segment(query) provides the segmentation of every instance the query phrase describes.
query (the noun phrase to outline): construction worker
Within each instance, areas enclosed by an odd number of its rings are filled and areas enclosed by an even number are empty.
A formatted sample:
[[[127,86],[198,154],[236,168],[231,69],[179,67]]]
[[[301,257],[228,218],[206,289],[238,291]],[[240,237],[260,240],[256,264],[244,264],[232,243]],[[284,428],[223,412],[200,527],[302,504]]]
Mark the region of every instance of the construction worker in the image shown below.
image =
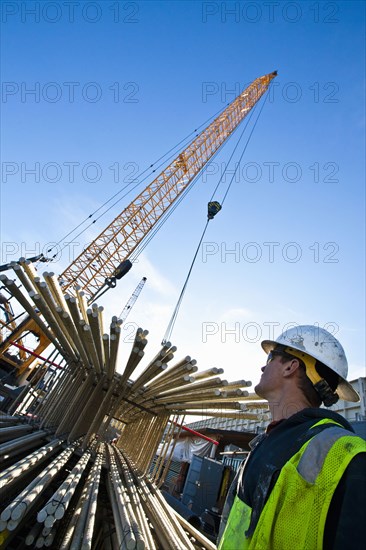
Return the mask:
[[[347,381],[348,366],[344,350],[336,338],[326,330],[306,325],[287,330],[275,341],[262,341],[262,347],[268,356],[259,382],[255,388],[256,394],[269,402],[272,420],[265,433],[258,436],[251,442],[251,452],[230,487],[221,522],[218,549],[223,550],[342,550],[348,547],[356,550],[365,548],[366,442],[355,434],[349,423],[337,413],[319,407],[322,403],[329,407],[339,399],[354,402],[360,401],[358,394]]]

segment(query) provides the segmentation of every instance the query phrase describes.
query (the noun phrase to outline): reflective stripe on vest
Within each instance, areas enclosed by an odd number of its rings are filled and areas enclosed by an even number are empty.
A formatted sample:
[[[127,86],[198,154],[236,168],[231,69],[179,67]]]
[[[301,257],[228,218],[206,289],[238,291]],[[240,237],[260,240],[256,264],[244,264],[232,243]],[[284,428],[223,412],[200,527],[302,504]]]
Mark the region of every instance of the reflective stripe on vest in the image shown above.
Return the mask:
[[[284,465],[260,516],[259,520],[252,537],[246,539],[245,534],[250,522],[251,509],[236,496],[224,533],[219,545],[219,550],[322,550],[324,530],[328,510],[333,494],[348,464],[357,453],[366,452],[366,442],[342,428],[332,427],[315,436],[309,441]]]

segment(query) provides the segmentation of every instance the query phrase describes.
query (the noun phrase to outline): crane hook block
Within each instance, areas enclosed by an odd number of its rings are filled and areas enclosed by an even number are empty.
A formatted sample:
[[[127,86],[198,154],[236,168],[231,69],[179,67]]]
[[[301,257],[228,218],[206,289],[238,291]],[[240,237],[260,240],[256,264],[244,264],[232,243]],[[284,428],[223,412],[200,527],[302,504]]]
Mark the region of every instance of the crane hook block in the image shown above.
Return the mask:
[[[208,203],[208,212],[207,216],[209,220],[213,219],[216,214],[220,211],[222,207],[219,202],[215,201]]]
[[[116,279],[120,279],[125,275],[126,275],[128,271],[132,268],[132,264],[130,260],[127,259],[120,264],[119,265],[115,270],[113,274],[113,275]]]

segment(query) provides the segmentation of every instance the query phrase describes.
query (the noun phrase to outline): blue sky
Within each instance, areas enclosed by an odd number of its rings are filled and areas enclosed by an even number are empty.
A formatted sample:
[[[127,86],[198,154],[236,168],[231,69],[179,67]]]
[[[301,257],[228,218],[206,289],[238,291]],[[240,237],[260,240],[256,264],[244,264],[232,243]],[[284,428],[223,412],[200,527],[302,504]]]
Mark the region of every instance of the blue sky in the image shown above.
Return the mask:
[[[228,379],[246,378],[256,382],[263,359],[259,341],[282,331],[289,323],[314,324],[330,329],[344,345],[350,363],[350,378],[365,375],[365,311],[364,278],[365,249],[364,84],[365,69],[364,48],[365,15],[363,2],[143,2],[2,2],[2,157],[1,208],[2,264],[47,249],[47,243],[61,240],[76,225],[126,184],[126,178],[144,169],[227,104],[242,88],[261,75],[279,70],[239,169],[240,179],[234,182],[221,213],[210,223],[188,287],[171,340],[178,347],[177,358],[188,354],[197,359],[200,367],[222,366]],[[206,206],[234,144],[229,142],[149,245],[125,279],[98,303],[105,306],[107,316],[119,314],[143,275],[148,280],[127,321],[120,363],[130,350],[129,335],[137,324],[150,331],[150,355],[156,351],[175,305],[205,223]],[[64,250],[50,269],[60,274],[85,244],[97,236],[146,184],[147,180]],[[224,183],[215,199],[220,200],[225,190]]]

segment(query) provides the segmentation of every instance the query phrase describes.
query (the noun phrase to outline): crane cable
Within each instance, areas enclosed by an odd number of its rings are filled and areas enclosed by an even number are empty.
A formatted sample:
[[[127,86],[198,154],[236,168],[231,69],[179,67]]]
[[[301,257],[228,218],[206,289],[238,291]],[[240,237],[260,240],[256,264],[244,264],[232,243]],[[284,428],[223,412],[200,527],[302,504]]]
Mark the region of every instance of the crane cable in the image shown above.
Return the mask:
[[[232,184],[238,168],[239,167],[250,140],[258,121],[268,97],[269,93],[269,87],[268,90],[266,94],[260,110],[257,117],[251,130],[247,141],[242,152],[231,179],[229,184],[227,188],[221,203],[221,207],[223,205],[225,201]]]
[[[131,255],[129,257],[130,261],[132,262],[136,261],[139,256],[176,209],[182,201],[193,188],[201,176],[202,175],[202,171],[197,174],[190,184],[177,199],[172,206],[163,214],[161,219],[153,230],[147,236]],[[237,143],[229,159],[228,164],[215,188],[210,200],[211,202],[231,161],[233,155],[241,140],[258,104],[256,103],[249,116],[244,127]],[[219,153],[223,147],[227,144],[237,131],[239,127],[236,127],[230,136],[220,146],[215,152],[209,161],[212,161]]]
[[[130,256],[129,258],[131,262],[135,261],[138,257],[143,251],[157,233],[166,222],[183,200],[193,188],[202,175],[202,171],[196,175],[191,182],[182,193],[178,197],[174,202],[162,216],[160,220],[157,224],[153,231],[151,231],[137,248]],[[233,136],[237,129],[237,127],[226,141],[221,144],[221,145],[210,159],[212,161],[221,150],[228,142]]]
[[[162,341],[162,345],[171,340],[171,336],[182,301],[185,292],[200,248],[210,220],[213,219],[214,215],[209,215],[206,223],[190,267],[185,281],[167,328]],[[269,90],[269,88],[263,102],[260,110],[245,144],[238,163],[237,163],[234,171],[221,203],[216,203],[218,206],[217,212],[222,209],[222,205],[225,201],[241,161],[246,150],[254,130],[257,124],[267,99]],[[253,110],[244,128],[225,168],[217,184],[211,197],[210,205],[213,198],[222,181],[223,177],[226,172],[236,150],[248,125],[254,109]]]
[[[205,226],[195,253],[187,276],[179,297],[171,318],[168,325],[164,336],[162,342],[163,346],[168,340],[169,342],[181,304],[188,282],[197,256],[203,239],[207,229],[210,220],[207,219]]]
[[[268,97],[269,91],[269,87],[257,117],[254,123],[244,147],[238,162],[236,164],[235,168],[228,186],[221,202],[221,206],[223,205],[236,175],[237,171],[250,140],[258,121]],[[251,112],[240,136],[232,152],[226,167],[221,175],[219,180],[214,190],[210,200],[211,201],[213,200],[216,193],[221,184],[230,163],[238,147],[246,129],[253,115],[258,103],[256,103],[255,107]]]

